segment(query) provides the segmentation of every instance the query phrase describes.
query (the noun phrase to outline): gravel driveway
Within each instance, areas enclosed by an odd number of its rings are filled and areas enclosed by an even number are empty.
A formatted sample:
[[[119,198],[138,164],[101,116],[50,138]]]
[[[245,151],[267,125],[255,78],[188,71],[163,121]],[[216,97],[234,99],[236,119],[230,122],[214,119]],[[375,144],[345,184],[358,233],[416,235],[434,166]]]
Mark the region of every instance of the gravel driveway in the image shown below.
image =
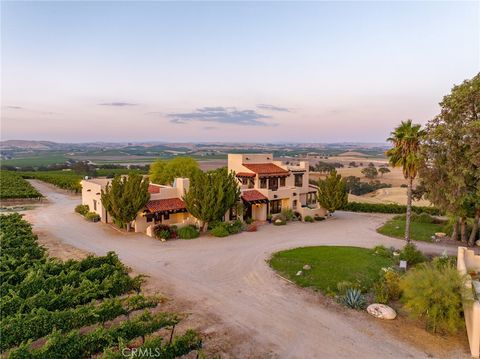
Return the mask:
[[[315,223],[295,223],[284,226],[262,226],[257,233],[246,233],[224,238],[207,237],[186,241],[178,240],[164,243],[142,235],[125,235],[104,224],[87,222],[72,210],[80,202],[79,197],[61,193],[43,182],[32,181],[35,187],[48,197],[49,203],[27,213],[26,218],[34,224],[34,228],[73,246],[102,255],[111,250],[116,251],[124,262],[136,270],[159,280],[170,288],[172,294],[192,301],[198,310],[218,316],[226,329],[231,328],[248,336],[249,340],[233,350],[235,357],[246,357],[245,347],[250,346],[251,353],[269,353],[267,357],[299,358],[424,358],[426,354],[392,337],[373,320],[366,320],[364,315],[348,311],[343,312],[322,304],[320,296],[298,288],[275,275],[266,262],[272,252],[301,246],[322,245],[348,245],[371,247],[377,244],[400,247],[404,242],[379,235],[374,229],[386,219],[384,215],[344,213],[336,213],[335,218]],[[443,248],[422,243],[421,248],[441,253]]]

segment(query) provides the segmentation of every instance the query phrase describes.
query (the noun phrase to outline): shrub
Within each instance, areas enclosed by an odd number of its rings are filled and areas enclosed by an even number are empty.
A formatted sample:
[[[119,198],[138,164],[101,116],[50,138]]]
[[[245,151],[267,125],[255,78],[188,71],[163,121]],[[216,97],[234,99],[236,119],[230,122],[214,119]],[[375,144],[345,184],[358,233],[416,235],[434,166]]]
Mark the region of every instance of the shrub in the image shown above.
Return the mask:
[[[375,301],[379,303],[387,304],[391,300],[395,300],[399,299],[401,294],[400,281],[400,277],[399,273],[388,267],[384,272],[382,269],[382,275],[379,281],[374,284]]]
[[[310,223],[314,222],[314,221],[313,217],[307,215],[306,217],[305,215],[304,221],[306,222],[310,222]]]
[[[392,258],[394,257],[392,248],[388,249],[382,245],[376,245],[372,250],[372,252],[376,255],[387,258]]]
[[[230,234],[236,234],[241,232],[242,231],[243,225],[241,221],[240,220],[236,220],[236,221],[228,223],[227,224],[227,229],[229,233]]]
[[[323,216],[315,215],[314,218],[315,221],[321,221],[325,220],[325,217]]]
[[[276,217],[273,221],[273,224],[278,226],[279,225],[285,225],[287,224],[285,219],[281,216]]]
[[[180,239],[191,239],[196,238],[199,236],[199,232],[196,228],[195,226],[190,225],[185,227],[180,228],[177,230],[177,234]]]
[[[435,333],[455,333],[463,324],[462,315],[462,292],[464,289],[464,284],[463,279],[455,268],[451,267],[436,268],[431,264],[423,264],[407,272],[400,282],[400,286],[403,291],[404,308],[415,318],[419,318],[425,321],[426,329]]]
[[[100,220],[100,216],[97,213],[93,212],[87,212],[85,215],[85,219],[86,219],[93,222],[98,222]]]
[[[296,217],[296,216],[293,210],[289,208],[288,208],[281,211],[281,215],[287,222],[290,221],[294,220]]]
[[[419,250],[416,248],[415,244],[411,243],[405,245],[404,248],[403,248],[400,253],[399,259],[407,261],[407,264],[411,266],[420,263],[425,262],[427,259],[425,255]]]
[[[402,188],[406,188],[409,186],[406,184],[401,184],[400,187]]]
[[[456,268],[457,266],[457,258],[453,256],[454,257],[450,257],[445,253],[441,256],[440,256],[433,258],[432,263],[433,266],[438,269],[447,268]]]
[[[349,202],[344,206],[343,206],[342,210],[356,212],[379,213],[383,213],[402,214],[406,212],[406,206],[402,205],[394,204],[379,204],[367,203],[353,202]],[[440,209],[433,207],[412,206],[412,212],[417,213],[425,212],[431,215],[440,215],[442,214]]]
[[[253,223],[253,219],[251,218],[246,218],[245,221],[246,224],[252,224]]]
[[[348,288],[346,291],[345,296],[344,294],[341,298],[341,302],[346,306],[350,308],[360,310],[358,309],[363,309],[365,305],[365,301],[364,297],[361,292],[361,290],[356,288]]]
[[[168,240],[169,239],[173,239],[177,238],[177,236],[176,227],[173,226],[171,227],[167,225],[163,224],[157,224],[154,228],[153,230],[157,239],[164,239]]]
[[[440,224],[445,223],[445,221],[441,219],[436,218],[427,213],[423,212],[418,214],[416,213],[412,213],[411,217],[411,221],[413,222],[420,223],[425,223]],[[403,214],[402,215],[398,215],[393,217],[393,219],[398,220],[405,220],[407,215]]]
[[[214,236],[217,237],[225,237],[231,234],[229,232],[225,225],[221,224],[218,224],[212,229],[210,233]]]
[[[89,212],[89,206],[87,205],[80,204],[75,207],[75,212],[76,212],[84,216]]]

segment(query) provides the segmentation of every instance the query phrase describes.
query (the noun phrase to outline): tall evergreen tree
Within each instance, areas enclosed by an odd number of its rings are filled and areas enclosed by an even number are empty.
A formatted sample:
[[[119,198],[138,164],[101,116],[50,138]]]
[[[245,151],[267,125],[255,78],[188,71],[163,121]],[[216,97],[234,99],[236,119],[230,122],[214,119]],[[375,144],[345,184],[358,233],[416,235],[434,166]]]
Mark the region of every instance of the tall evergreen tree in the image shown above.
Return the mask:
[[[113,217],[115,223],[120,227],[127,227],[127,230],[130,230],[130,222],[134,220],[139,212],[147,203],[150,197],[148,190],[149,181],[138,174],[130,174],[127,176],[123,176],[117,175],[105,189],[101,191],[101,199],[102,203],[109,215]]]
[[[331,213],[338,209],[340,209],[347,204],[348,200],[348,196],[345,182],[340,174],[339,175],[335,169],[328,174],[324,180],[320,179],[318,182],[318,201],[320,205]]]
[[[413,181],[416,177],[421,163],[420,151],[420,147],[422,139],[425,135],[425,131],[421,130],[421,125],[413,124],[411,120],[403,121],[391,134],[391,136],[387,140],[393,144],[392,148],[385,153],[389,157],[389,162],[392,167],[402,167],[404,177],[408,180],[407,195],[406,226],[405,224],[405,239],[409,244],[410,240],[411,209],[412,203],[412,193]]]
[[[240,198],[240,190],[237,181],[233,172],[229,173],[227,168],[221,168],[216,170],[207,172],[197,172],[193,178],[190,188],[183,198],[188,212],[201,221],[202,221],[202,231],[205,231],[209,222],[217,221],[221,219],[229,209],[236,205]]]

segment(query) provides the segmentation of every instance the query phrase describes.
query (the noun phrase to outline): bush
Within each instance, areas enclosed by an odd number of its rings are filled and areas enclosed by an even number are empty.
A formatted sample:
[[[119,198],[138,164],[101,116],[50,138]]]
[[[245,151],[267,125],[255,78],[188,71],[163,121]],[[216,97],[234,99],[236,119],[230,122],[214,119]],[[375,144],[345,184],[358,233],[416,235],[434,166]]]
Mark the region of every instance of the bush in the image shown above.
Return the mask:
[[[462,312],[462,293],[464,290],[464,281],[456,269],[452,267],[444,267],[439,269],[431,264],[423,264],[407,272],[400,282],[400,286],[403,291],[402,297],[405,309],[415,318],[423,319],[426,325],[426,329],[435,333],[454,333],[463,325]]]
[[[84,216],[89,212],[89,207],[88,205],[84,205],[80,204],[75,207],[75,212],[80,214]]]
[[[344,206],[343,206],[342,210],[356,212],[379,213],[383,213],[402,214],[406,212],[406,206],[402,205],[394,204],[379,204],[365,203],[353,202],[349,202]],[[416,213],[420,213],[424,212],[433,215],[440,215],[442,214],[440,209],[433,207],[412,206],[412,212]]]
[[[199,232],[196,228],[195,226],[190,225],[185,227],[180,228],[177,230],[177,234],[180,239],[191,239],[199,237]]]
[[[383,257],[388,258],[392,258],[394,257],[392,248],[388,249],[382,245],[376,245],[372,250],[374,254]]]
[[[441,224],[445,223],[445,221],[441,219],[436,218],[427,213],[423,212],[418,214],[416,213],[412,213],[411,217],[411,221],[413,222],[420,223],[424,223]],[[392,218],[395,220],[405,220],[407,215],[403,214],[401,215],[397,215]]]
[[[406,188],[409,186],[406,184],[401,184],[400,187],[402,188]]]
[[[424,262],[427,260],[426,256],[419,250],[416,248],[415,244],[411,243],[410,243],[406,245],[403,248],[400,253],[399,259],[407,261],[407,264],[411,266],[417,264]]]
[[[314,222],[314,221],[313,217],[307,215],[306,217],[305,215],[304,221],[306,222],[310,222],[310,223]]]
[[[315,221],[321,221],[325,220],[325,217],[323,216],[315,215],[314,218]]]
[[[93,212],[87,212],[85,215],[85,219],[86,219],[93,222],[98,222],[100,220],[100,216],[97,213]]]
[[[285,219],[281,216],[278,216],[274,218],[272,223],[275,225],[279,226],[280,225],[286,225],[287,223]]]
[[[228,223],[227,224],[227,229],[230,235],[231,234],[236,234],[241,232],[243,228],[243,225],[241,221],[240,220],[236,220],[236,221]]]
[[[211,234],[216,237],[225,237],[231,234],[229,232],[225,225],[221,224],[217,224],[210,232]]]
[[[253,223],[253,219],[251,218],[246,218],[245,221],[246,224],[252,224]]]
[[[160,239],[164,239],[168,240],[169,239],[173,239],[177,238],[177,236],[176,227],[172,226],[171,228],[170,226],[163,224],[158,224],[154,227],[153,231],[155,234],[156,238]]]
[[[287,222],[296,219],[296,216],[293,210],[289,208],[288,208],[281,211],[281,215]]]
[[[432,263],[433,266],[438,269],[447,268],[456,268],[457,266],[457,258],[453,256],[454,257],[450,257],[445,253],[444,255],[437,257],[433,258]]]
[[[399,299],[401,294],[400,281],[400,275],[390,267],[381,273],[383,274],[380,280],[374,284],[375,301],[379,303],[387,304],[391,300],[395,300]]]

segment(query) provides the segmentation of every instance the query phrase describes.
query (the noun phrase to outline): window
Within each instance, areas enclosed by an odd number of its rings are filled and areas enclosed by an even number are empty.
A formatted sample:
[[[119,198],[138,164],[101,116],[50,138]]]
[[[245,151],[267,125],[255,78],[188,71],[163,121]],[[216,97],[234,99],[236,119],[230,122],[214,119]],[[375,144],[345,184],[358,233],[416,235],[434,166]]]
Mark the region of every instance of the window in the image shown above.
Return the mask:
[[[285,177],[281,177],[280,180],[280,187],[285,187],[286,183],[286,179]]]
[[[272,214],[276,214],[281,212],[281,200],[272,200],[274,201],[270,201],[270,213]]]
[[[278,178],[270,178],[269,181],[269,189],[273,191],[276,191],[278,188]]]
[[[153,216],[149,215],[147,215],[146,218],[146,222],[152,222],[153,218]]]
[[[169,220],[170,218],[170,214],[168,213],[164,213],[163,216],[163,220]]]
[[[303,185],[303,174],[296,174],[294,175],[295,177],[295,186],[298,187],[302,187]]]
[[[307,205],[314,204],[317,202],[316,199],[316,193],[312,192],[307,194]]]
[[[248,181],[248,188],[250,189],[254,188],[254,178],[249,178]]]
[[[95,200],[93,200],[93,208],[95,212],[97,209],[97,201]]]
[[[267,188],[267,179],[265,178],[261,178],[260,181],[260,188]]]
[[[297,209],[297,200],[293,200],[292,205],[292,209],[295,209],[293,210]]]

